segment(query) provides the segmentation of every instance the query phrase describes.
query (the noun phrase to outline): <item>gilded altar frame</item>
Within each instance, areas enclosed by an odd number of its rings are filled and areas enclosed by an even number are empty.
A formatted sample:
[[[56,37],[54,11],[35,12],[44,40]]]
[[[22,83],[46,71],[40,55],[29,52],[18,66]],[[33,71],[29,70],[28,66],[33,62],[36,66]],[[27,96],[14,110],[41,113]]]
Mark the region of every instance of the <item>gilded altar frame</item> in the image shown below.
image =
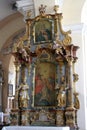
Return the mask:
[[[25,37],[18,43],[20,44],[16,44],[16,48],[14,48],[14,53],[16,61],[15,63],[17,72],[18,74],[18,67],[19,67],[22,75],[20,76],[21,80],[21,83],[19,88],[17,88],[16,92],[16,96],[17,98],[19,92],[20,98],[21,99],[22,95],[24,98],[24,95],[20,92],[26,93],[27,97],[22,100],[16,99],[16,105],[18,109],[17,113],[18,112],[20,111],[19,116],[20,117],[19,122],[20,122],[22,126],[24,121],[26,126],[27,125],[44,125],[63,126],[78,127],[77,124],[77,109],[79,109],[79,102],[75,86],[75,82],[76,82],[78,77],[74,70],[74,66],[77,60],[76,52],[79,47],[72,44],[71,43],[72,38],[68,35],[72,32],[68,31],[66,32],[62,30],[61,21],[62,17],[62,13],[57,13],[57,6],[54,7],[55,14],[45,14],[45,8],[42,4],[39,9],[40,15],[39,15],[32,19],[30,16],[26,19],[25,18],[26,24],[26,32]],[[20,106],[18,106],[20,102],[24,104],[26,100],[26,105]],[[26,67],[29,72],[29,78],[26,74]],[[26,77],[28,80],[30,77],[29,83],[31,84],[27,84],[27,80],[25,81]],[[26,117],[26,119],[22,119],[22,116]],[[24,41],[27,41],[25,45]],[[24,87],[27,85],[28,88]],[[19,52],[21,51],[22,53]],[[38,90],[37,88],[38,85]]]

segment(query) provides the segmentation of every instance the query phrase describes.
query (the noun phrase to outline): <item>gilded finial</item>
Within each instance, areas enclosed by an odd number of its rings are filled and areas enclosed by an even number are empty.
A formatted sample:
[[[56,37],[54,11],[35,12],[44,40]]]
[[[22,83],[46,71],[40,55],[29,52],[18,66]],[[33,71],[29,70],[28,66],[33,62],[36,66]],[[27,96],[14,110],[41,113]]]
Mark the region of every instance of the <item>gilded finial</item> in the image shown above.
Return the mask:
[[[57,5],[55,5],[54,8],[55,13],[59,12],[58,11],[59,6]]]
[[[30,18],[31,16],[31,12],[33,11],[29,10],[27,11],[26,12],[26,18]]]
[[[43,4],[41,4],[41,6],[39,8],[39,12],[41,15],[45,14],[46,8],[48,6],[45,5],[44,7]]]

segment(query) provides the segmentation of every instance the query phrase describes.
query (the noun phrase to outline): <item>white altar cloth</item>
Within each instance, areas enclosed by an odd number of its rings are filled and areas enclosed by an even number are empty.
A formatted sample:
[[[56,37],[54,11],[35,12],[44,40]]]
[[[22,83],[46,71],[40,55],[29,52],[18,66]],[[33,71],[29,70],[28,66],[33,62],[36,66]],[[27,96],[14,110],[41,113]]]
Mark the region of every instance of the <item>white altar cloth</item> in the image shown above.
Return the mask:
[[[7,127],[3,127],[2,130],[70,130],[70,128],[68,127],[51,127],[47,126],[49,127],[45,126],[5,126]]]

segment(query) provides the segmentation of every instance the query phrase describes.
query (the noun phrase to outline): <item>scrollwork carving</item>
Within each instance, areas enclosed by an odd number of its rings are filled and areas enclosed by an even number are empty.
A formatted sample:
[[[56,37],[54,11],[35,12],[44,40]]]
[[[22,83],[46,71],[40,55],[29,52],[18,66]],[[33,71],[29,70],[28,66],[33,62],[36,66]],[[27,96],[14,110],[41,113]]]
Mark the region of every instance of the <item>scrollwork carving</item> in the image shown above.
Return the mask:
[[[77,110],[78,109],[80,108],[80,104],[79,100],[77,96],[78,96],[78,93],[74,93],[75,98],[74,101],[74,106]]]
[[[72,39],[71,38],[69,35],[65,35],[65,37],[63,41],[62,42],[63,45],[69,45],[70,44]]]

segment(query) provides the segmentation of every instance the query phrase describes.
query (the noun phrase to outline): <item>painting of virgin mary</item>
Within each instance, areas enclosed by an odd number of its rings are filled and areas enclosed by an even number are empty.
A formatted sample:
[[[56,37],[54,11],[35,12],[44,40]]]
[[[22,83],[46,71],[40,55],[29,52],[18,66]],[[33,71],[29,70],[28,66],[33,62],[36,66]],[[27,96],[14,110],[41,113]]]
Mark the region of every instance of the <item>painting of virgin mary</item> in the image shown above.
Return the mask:
[[[36,23],[35,30],[35,42],[46,42],[50,40],[52,40],[52,23],[46,20],[42,20],[44,21],[40,21]]]

